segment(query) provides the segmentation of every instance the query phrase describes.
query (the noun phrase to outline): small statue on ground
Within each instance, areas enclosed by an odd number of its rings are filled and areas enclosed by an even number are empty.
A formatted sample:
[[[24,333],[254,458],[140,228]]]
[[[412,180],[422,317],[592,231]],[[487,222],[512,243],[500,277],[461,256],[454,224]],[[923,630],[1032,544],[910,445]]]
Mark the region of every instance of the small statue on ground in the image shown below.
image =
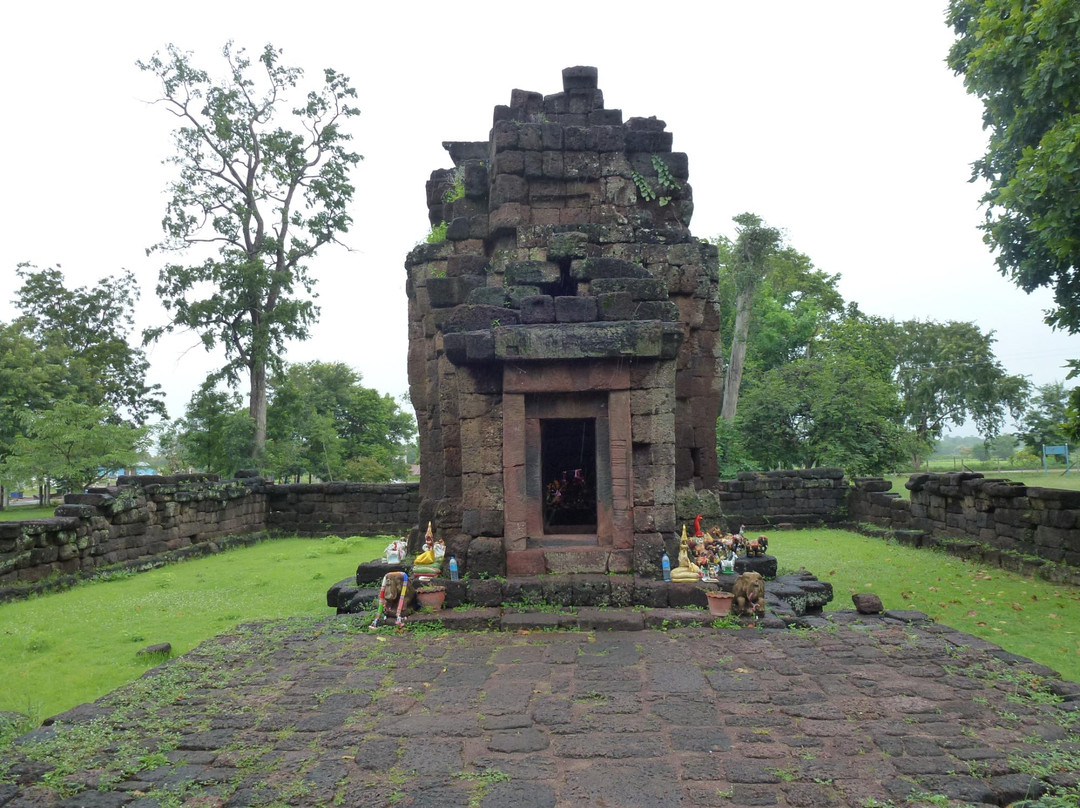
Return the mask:
[[[732,613],[739,616],[746,616],[752,612],[757,616],[762,618],[765,614],[765,599],[764,580],[762,574],[755,572],[746,572],[738,576],[733,585],[733,592]]]
[[[396,617],[394,624],[401,627],[404,623],[404,617],[412,612],[415,599],[415,585],[406,572],[390,572],[383,576],[380,588],[378,602],[378,611],[369,628],[376,629],[389,609],[394,609]]]
[[[430,578],[439,576],[445,554],[445,544],[440,540],[435,539],[431,522],[429,521],[424,544],[424,551],[416,557],[413,566],[413,573],[422,578]]]
[[[764,556],[768,547],[768,538],[764,535],[760,535],[755,539],[751,539],[746,542],[746,551],[747,557]]]
[[[388,544],[384,551],[384,559],[386,564],[397,564],[402,562],[406,556],[407,552],[407,545],[405,541],[397,539]]]

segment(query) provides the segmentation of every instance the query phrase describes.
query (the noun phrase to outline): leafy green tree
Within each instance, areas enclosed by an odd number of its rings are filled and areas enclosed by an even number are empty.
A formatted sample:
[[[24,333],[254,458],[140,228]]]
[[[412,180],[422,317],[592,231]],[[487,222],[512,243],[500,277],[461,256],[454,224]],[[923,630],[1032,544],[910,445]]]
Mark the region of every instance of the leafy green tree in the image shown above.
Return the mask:
[[[1066,425],[1068,417],[1069,394],[1063,382],[1053,382],[1037,388],[1036,392],[1021,419],[1018,437],[1037,456],[1041,456],[1043,445],[1064,445],[1070,443]]]
[[[411,415],[401,409],[391,397],[361,385],[361,375],[342,363],[309,362],[288,365],[271,379],[271,397],[268,413],[269,436],[268,451],[275,473],[296,477],[302,474],[312,474],[322,479],[376,482],[405,478],[409,472],[405,458],[406,446],[415,434],[415,424]]]
[[[1080,60],[1080,17],[1074,0],[950,0],[947,18],[957,37],[949,53],[948,64],[963,77],[968,91],[984,102],[983,122],[990,134],[986,154],[974,164],[974,176],[989,183],[982,200],[986,207],[985,240],[996,250],[999,270],[1027,292],[1043,286],[1053,288],[1055,305],[1046,316],[1047,323],[1074,333],[1080,332],[1080,87],[1076,71]]]
[[[203,383],[190,399],[177,437],[183,448],[183,455],[196,470],[232,476],[241,469],[251,468],[253,424],[237,393],[218,389],[214,379],[210,378]]]
[[[67,366],[64,375],[68,386],[64,395],[95,405],[101,404],[135,424],[144,424],[151,416],[166,417],[160,385],[146,385],[149,364],[141,348],[131,346],[128,341],[133,322],[134,307],[139,296],[137,282],[129,271],[118,277],[106,276],[90,287],[67,288],[61,268],[40,269],[28,263],[20,263],[15,271],[23,283],[16,293],[15,304],[23,314],[20,322],[25,334],[43,351],[50,352],[52,360]]]
[[[11,452],[16,439],[24,433],[24,417],[27,412],[42,411],[63,395],[68,386],[66,377],[68,369],[65,363],[66,354],[52,349],[41,349],[27,333],[25,319],[11,324],[0,323],[0,465]],[[0,508],[5,507],[8,491],[4,480],[0,480]]]
[[[994,437],[984,440],[975,453],[976,458],[984,460],[1007,460],[1015,454],[1020,444],[1016,436],[1009,434],[1000,434]]]
[[[146,448],[148,429],[115,422],[114,414],[106,407],[64,400],[56,403],[51,409],[24,414],[24,433],[15,438],[11,451],[0,467],[0,477],[10,481],[26,481],[33,479],[45,484],[55,482],[65,491],[79,491],[119,469],[128,468],[140,460]]]
[[[994,332],[983,333],[974,323],[952,321],[944,323],[912,320],[898,325],[895,332],[896,378],[902,403],[904,422],[914,433],[921,453],[925,453],[949,423],[958,426],[971,419],[980,435],[988,439],[997,435],[1009,413],[1015,418],[1022,412],[1030,386],[1025,378],[1008,374],[993,354]]]
[[[273,123],[302,77],[302,69],[279,65],[280,51],[267,44],[254,66],[244,51],[229,44],[222,50],[229,70],[225,80],[215,81],[174,45],[137,66],[161,80],[161,102],[180,122],[174,134],[176,153],[169,161],[179,168],[163,223],[166,238],[153,249],[163,251],[214,250],[214,254],[192,263],[167,265],[160,271],[157,292],[170,316],[169,324],[144,333],[150,341],[178,327],[198,332],[206,349],[222,345],[228,360],[217,376],[235,382],[246,372],[249,390],[249,413],[254,426],[252,450],[257,459],[266,445],[267,373],[279,367],[288,339],[304,339],[318,312],[310,298],[313,283],[306,264],[320,248],[347,231],[352,221],[346,209],[355,191],[348,174],[362,157],[348,148],[351,137],[341,126],[360,111],[351,104],[356,95],[347,78],[327,68],[320,88],[308,92],[302,103],[290,109],[295,122],[292,129]]]
[[[907,443],[895,390],[890,382],[868,373],[860,363],[844,357],[799,359],[768,371],[747,387],[736,423],[746,451],[764,468],[839,466],[854,474],[882,473],[895,467],[906,454]]]
[[[159,424],[156,430],[157,450],[156,463],[161,474],[174,474],[187,473],[193,470],[194,466],[189,451],[184,432],[184,425],[182,420],[175,420]]]
[[[770,257],[776,252],[781,240],[780,230],[766,226],[760,217],[751,213],[743,213],[733,218],[737,226],[736,240],[726,250],[728,261],[725,269],[731,276],[735,292],[735,312],[721,407],[721,418],[727,421],[733,420],[736,413],[747,350],[747,342],[755,294],[766,273]]]

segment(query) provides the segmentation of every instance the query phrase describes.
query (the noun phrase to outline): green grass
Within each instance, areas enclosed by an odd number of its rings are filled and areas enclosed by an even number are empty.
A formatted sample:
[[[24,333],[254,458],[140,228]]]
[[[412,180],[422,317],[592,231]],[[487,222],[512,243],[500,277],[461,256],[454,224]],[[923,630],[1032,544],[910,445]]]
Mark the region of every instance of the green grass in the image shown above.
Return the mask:
[[[39,720],[100,696],[133,679],[162,660],[137,657],[135,653],[150,644],[171,642],[174,655],[186,652],[204,640],[246,621],[297,615],[316,616],[330,615],[324,596],[332,584],[353,574],[358,563],[378,557],[389,539],[377,538],[278,539],[109,581],[94,581],[69,590],[0,605],[0,711],[14,710]]]
[[[49,506],[11,506],[0,511],[0,521],[19,521],[46,518],[50,518],[54,516],[56,505]]]
[[[887,609],[916,609],[934,617],[937,621],[991,641],[1012,652],[1024,655],[1058,670],[1064,677],[1080,682],[1080,588],[1058,585],[970,562],[940,552],[914,548],[839,530],[807,530],[771,533],[769,552],[777,556],[781,571],[805,567],[821,579],[833,583],[835,597],[827,609],[852,609],[851,595],[857,592],[877,593]]]
[[[1042,487],[1072,490],[1080,490],[1080,472],[1075,470],[1063,475],[1060,470],[1051,470],[1049,476],[1040,471],[981,472],[986,479],[1007,479],[1034,487]],[[893,486],[890,492],[899,494],[902,499],[910,499],[910,491],[905,488],[905,483],[910,479],[910,473],[891,475],[883,475],[885,479],[892,481]]]

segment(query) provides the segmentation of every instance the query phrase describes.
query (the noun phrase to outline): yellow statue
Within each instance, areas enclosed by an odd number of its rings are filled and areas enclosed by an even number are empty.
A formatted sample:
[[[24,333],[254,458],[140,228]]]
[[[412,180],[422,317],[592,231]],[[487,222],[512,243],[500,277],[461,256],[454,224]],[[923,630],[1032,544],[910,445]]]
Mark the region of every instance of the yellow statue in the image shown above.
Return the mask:
[[[435,564],[435,545],[432,524],[429,520],[424,543],[424,551],[415,559],[414,564],[425,565],[431,565]]]
[[[680,547],[678,557],[678,566],[671,570],[671,580],[681,582],[695,582],[701,579],[701,569],[689,559],[689,543],[685,523],[682,529],[682,534],[680,540]]]

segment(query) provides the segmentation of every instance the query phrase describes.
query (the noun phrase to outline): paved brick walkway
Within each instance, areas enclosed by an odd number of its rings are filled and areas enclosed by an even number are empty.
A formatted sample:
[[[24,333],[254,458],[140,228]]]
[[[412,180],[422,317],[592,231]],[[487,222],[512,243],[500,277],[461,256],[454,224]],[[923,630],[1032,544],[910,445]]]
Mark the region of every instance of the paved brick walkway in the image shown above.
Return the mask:
[[[24,738],[0,760],[2,806],[194,806],[303,805],[545,808],[549,806],[904,806],[913,793],[975,805],[1005,805],[1044,788],[1028,771],[1031,761],[1048,762],[1043,780],[1060,785],[1077,782],[1080,745],[1069,741],[1080,725],[1080,685],[1054,679],[1048,670],[946,627],[841,613],[836,624],[810,631],[688,628],[665,631],[371,632],[360,617],[257,624],[216,639]]]

